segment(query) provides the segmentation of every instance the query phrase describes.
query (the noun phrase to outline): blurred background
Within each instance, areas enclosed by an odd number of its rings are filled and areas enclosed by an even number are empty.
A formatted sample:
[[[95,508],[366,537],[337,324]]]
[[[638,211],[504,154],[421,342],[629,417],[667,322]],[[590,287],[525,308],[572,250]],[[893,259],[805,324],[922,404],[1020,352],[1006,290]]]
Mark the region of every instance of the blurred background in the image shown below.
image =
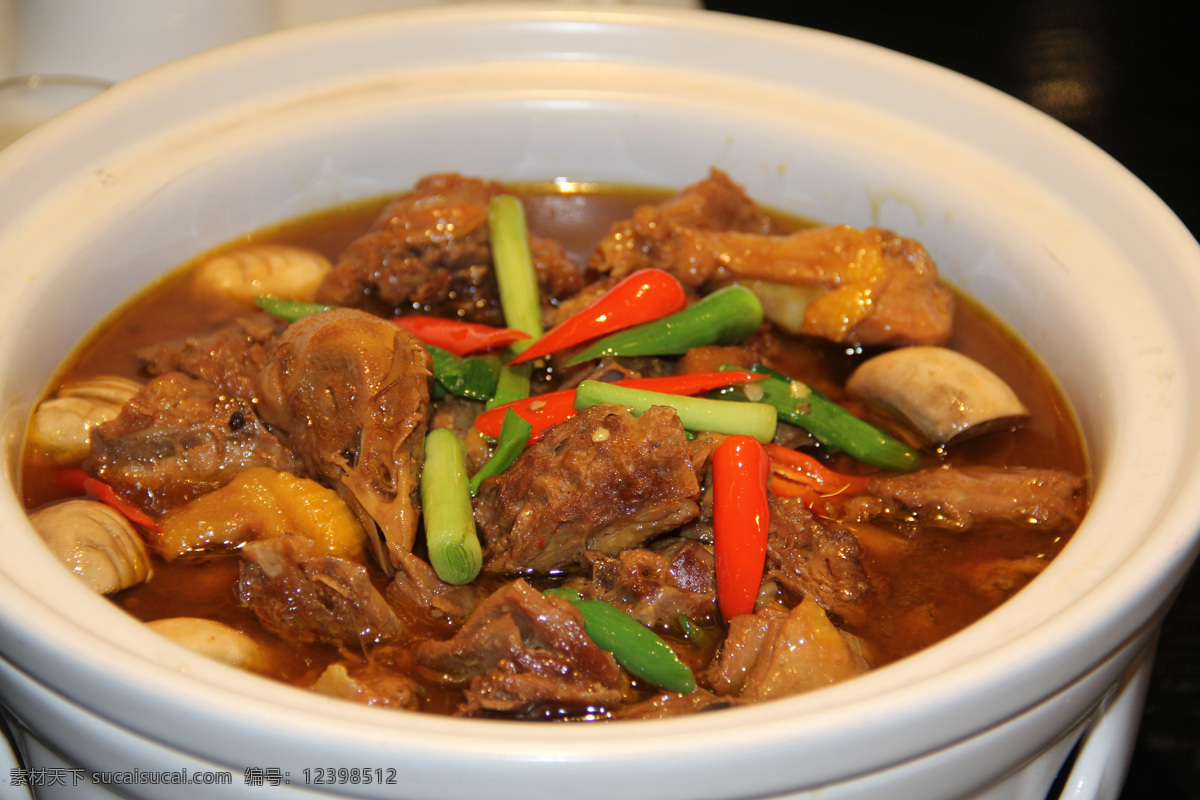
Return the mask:
[[[862,40],[950,68],[1016,97],[1066,124],[1114,157],[1156,192],[1195,234],[1200,230],[1200,158],[1197,153],[1195,110],[1200,101],[1197,28],[1162,0],[1144,0],[1136,4],[1114,0],[978,0],[968,3],[927,0],[921,3],[861,2],[807,3],[777,0],[643,0],[660,5],[696,7],[796,24]],[[427,0],[0,0],[0,147],[5,143],[5,114],[26,114],[9,138],[44,115],[160,63],[249,35],[339,16],[418,5]],[[1193,574],[1166,619],[1137,745],[1122,800],[1200,799],[1200,576]],[[62,96],[31,106],[31,94]]]
[[[1184,21],[1161,0],[1132,3],[1115,0],[978,0],[968,3],[927,0],[919,4],[872,1],[798,4],[781,0],[706,0],[707,8],[800,24],[862,40],[945,66],[979,80],[1035,106],[1091,140],[1138,176],[1174,210],[1195,236],[1200,235],[1200,160],[1195,109],[1200,101],[1197,25]],[[1166,619],[1134,757],[1121,800],[1200,799],[1200,577],[1195,570]]]

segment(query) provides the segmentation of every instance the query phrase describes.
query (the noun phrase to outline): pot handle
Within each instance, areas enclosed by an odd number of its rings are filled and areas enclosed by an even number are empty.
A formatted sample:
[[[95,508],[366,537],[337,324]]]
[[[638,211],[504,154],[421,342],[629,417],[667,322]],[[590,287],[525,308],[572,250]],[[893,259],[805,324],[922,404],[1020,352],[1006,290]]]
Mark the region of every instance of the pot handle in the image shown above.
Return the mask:
[[[1121,793],[1135,745],[1147,690],[1149,686],[1157,637],[1154,638],[1133,663],[1127,680],[1103,700],[1077,746],[1074,761],[1057,797],[1049,800],[1116,800]]]

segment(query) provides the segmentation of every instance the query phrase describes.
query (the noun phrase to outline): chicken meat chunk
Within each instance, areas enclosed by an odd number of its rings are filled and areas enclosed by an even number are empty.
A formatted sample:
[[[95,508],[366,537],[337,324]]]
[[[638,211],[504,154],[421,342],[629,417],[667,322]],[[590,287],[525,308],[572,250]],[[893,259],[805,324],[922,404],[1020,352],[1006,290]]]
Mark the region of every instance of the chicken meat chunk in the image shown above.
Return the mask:
[[[413,547],[419,520],[419,479],[429,415],[429,357],[424,347],[411,335],[386,320],[356,309],[332,309],[300,320],[290,326],[273,350],[271,360],[256,378],[259,414],[298,452],[309,473],[338,489],[367,530],[382,532],[385,548],[374,535],[369,537],[382,566],[388,570]]]

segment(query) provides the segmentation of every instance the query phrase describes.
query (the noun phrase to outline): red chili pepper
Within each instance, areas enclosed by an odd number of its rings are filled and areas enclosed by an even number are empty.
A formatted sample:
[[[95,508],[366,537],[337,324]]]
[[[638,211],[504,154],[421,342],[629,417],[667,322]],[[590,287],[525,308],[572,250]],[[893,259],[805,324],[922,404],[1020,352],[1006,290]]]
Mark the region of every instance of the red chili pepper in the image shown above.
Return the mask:
[[[618,385],[673,394],[694,395],[737,384],[756,382],[767,377],[765,374],[733,369],[729,370],[703,371],[684,373],[669,376],[634,378],[616,381]]]
[[[505,411],[510,408],[534,427],[529,442],[535,442],[548,427],[563,421],[574,415],[575,390],[569,389],[530,397],[493,407],[476,417],[475,427],[483,435],[493,439],[498,438]],[[686,373],[672,376],[627,379],[614,382],[619,385],[681,395],[694,395],[735,384],[762,380],[766,375],[740,370],[722,370]]]
[[[795,482],[779,476],[778,472],[771,476],[770,489],[777,497],[799,497],[810,510],[816,510],[823,509],[823,497],[818,491],[808,484]]]
[[[806,454],[772,443],[765,445],[774,475],[771,485],[772,490],[779,496],[800,496],[807,506],[814,511],[821,511],[831,498],[842,494],[853,495],[863,493],[870,481],[870,477],[848,475],[832,470],[816,459]]]
[[[686,306],[686,294],[678,280],[663,270],[648,268],[631,273],[586,307],[568,318],[543,335],[528,348],[510,362],[510,366],[541,357],[565,348],[620,330],[660,318],[681,310]]]
[[[133,522],[156,532],[161,531],[161,527],[150,517],[123,497],[116,493],[114,489],[107,484],[90,476],[78,469],[65,470],[59,474],[59,483],[66,489],[81,492],[113,508]]]
[[[480,414],[475,420],[475,428],[486,437],[493,439],[498,438],[505,412],[510,408],[533,426],[529,442],[535,442],[547,428],[570,417],[575,413],[574,409],[575,389],[547,393],[496,406]]]
[[[774,472],[784,478],[809,485],[825,496],[843,493],[862,493],[870,482],[870,477],[850,475],[834,471],[815,458],[801,452],[773,443],[765,445]]]
[[[729,620],[738,615],[753,612],[764,570],[769,523],[768,484],[770,473],[770,461],[762,444],[751,436],[728,436],[717,448],[712,458],[714,546],[718,605],[724,618]]]
[[[527,333],[514,329],[497,327],[455,319],[418,315],[409,315],[393,318],[393,322],[406,330],[425,343],[446,350],[459,356],[465,356],[471,353],[503,347],[530,337]]]

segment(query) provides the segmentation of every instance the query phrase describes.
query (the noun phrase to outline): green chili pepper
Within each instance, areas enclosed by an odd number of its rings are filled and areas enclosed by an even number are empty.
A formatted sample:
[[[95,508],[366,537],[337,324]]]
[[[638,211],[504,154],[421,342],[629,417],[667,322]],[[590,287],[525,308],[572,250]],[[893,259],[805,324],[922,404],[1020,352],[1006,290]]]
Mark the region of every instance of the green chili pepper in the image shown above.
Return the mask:
[[[727,400],[758,402],[775,408],[780,419],[808,430],[822,445],[845,452],[860,461],[889,470],[910,471],[919,466],[920,454],[829,399],[818,390],[762,365],[755,365],[751,371],[769,376],[748,386],[734,386],[714,392],[709,396]]]
[[[533,430],[532,425],[509,407],[505,413],[495,448],[491,457],[471,479],[470,492],[473,497],[477,495],[481,484],[485,478],[499,474],[509,467],[522,452]]]
[[[626,613],[604,601],[582,599],[577,591],[566,588],[549,589],[543,593],[567,600],[577,607],[583,616],[587,634],[602,648],[611,652],[616,660],[632,674],[665,689],[685,694],[696,691],[695,678],[689,667],[681,661],[668,644],[659,636]]]
[[[686,639],[695,646],[699,648],[703,648],[707,647],[711,640],[710,634],[693,620],[685,613],[681,613],[678,618],[679,625]]]
[[[695,346],[733,344],[743,341],[758,329],[763,319],[763,309],[758,297],[748,288],[734,284],[715,291],[687,308],[663,318],[615,333],[586,348],[568,361],[567,367],[604,356],[647,356],[680,355]]]
[[[268,295],[262,295],[255,298],[256,305],[272,314],[289,322],[294,322],[300,319],[320,312],[337,308],[337,306],[290,300]]]

